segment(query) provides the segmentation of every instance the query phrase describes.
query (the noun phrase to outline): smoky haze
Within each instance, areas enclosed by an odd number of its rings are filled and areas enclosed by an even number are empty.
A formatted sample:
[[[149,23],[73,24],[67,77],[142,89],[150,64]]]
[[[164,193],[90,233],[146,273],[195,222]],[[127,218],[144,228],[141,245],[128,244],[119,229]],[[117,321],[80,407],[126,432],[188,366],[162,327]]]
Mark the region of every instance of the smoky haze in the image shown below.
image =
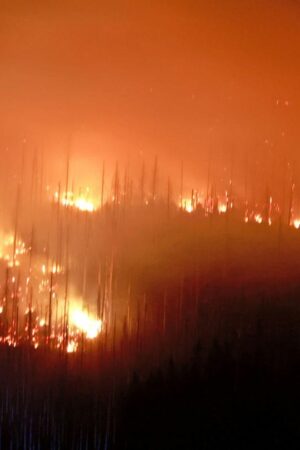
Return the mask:
[[[201,188],[206,181],[208,164],[211,158],[214,182],[223,188],[232,176],[238,191],[244,190],[245,166],[253,183],[258,183],[262,193],[267,183],[271,189],[276,189],[284,177],[282,167],[289,164],[297,173],[299,138],[298,124],[299,112],[300,41],[299,36],[300,9],[298,1],[199,1],[145,2],[131,1],[97,2],[60,2],[59,7],[47,2],[1,2],[0,61],[0,133],[1,154],[14,176],[19,170],[22,141],[25,136],[27,152],[43,151],[50,178],[56,182],[64,175],[66,147],[71,146],[73,175],[81,185],[92,180],[97,185],[103,159],[112,167],[117,159],[122,164],[131,163],[133,172],[139,170],[143,159],[152,165],[154,156],[158,155],[161,173],[173,176],[174,184],[179,183],[180,165],[184,160],[184,183],[186,189]]]
[[[300,291],[300,0],[0,0],[0,449],[81,449],[132,450],[278,448],[294,449],[299,441]]]

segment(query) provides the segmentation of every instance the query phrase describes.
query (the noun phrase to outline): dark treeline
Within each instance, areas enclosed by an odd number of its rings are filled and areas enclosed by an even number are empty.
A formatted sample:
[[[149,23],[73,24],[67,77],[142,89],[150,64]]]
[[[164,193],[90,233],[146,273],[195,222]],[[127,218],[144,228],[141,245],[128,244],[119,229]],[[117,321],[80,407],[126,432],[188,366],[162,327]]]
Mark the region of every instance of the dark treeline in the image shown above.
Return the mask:
[[[25,347],[1,349],[0,398],[1,448],[22,449],[193,449],[235,448],[239,449],[270,448],[296,448],[299,441],[299,406],[300,394],[298,385],[300,357],[299,346],[299,301],[300,289],[294,285],[282,289],[269,289],[268,295],[254,290],[252,295],[247,297],[239,295],[234,298],[219,284],[212,301],[200,300],[198,318],[199,335],[190,352],[184,352],[179,361],[167,350],[163,359],[149,358],[146,371],[143,348],[135,349],[134,363],[128,364],[126,353],[133,350],[120,345],[114,351],[98,344],[88,352],[71,355],[59,354],[46,350],[34,351]],[[184,336],[190,333],[185,328],[179,344],[184,347]]]

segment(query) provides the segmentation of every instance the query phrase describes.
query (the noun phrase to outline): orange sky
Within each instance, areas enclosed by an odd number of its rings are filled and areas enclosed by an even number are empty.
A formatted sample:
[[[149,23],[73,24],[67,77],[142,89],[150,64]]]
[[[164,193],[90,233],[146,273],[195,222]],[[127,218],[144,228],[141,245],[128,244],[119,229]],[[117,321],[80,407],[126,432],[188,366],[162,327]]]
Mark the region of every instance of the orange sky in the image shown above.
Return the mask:
[[[47,154],[59,159],[68,137],[72,135],[73,152],[80,161],[91,157],[102,159],[153,157],[157,152],[165,169],[170,161],[172,172],[183,158],[191,180],[195,180],[206,172],[208,153],[213,148],[217,165],[228,165],[229,156],[234,152],[237,166],[242,163],[245,153],[258,160],[269,153],[279,160],[286,154],[290,160],[298,158],[300,143],[299,120],[300,112],[300,3],[292,0],[212,1],[113,1],[95,2],[81,1],[57,2],[60,6],[53,7],[50,1],[1,1],[0,18],[0,143],[2,151],[8,146],[11,154],[17,151],[21,137],[25,136],[32,145],[43,146]]]

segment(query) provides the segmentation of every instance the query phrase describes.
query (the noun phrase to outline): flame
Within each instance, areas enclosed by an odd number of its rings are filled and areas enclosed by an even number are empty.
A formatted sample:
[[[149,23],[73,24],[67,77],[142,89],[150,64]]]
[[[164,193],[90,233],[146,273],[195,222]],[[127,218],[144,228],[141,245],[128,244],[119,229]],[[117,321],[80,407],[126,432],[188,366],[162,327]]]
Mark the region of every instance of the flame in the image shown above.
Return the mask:
[[[63,267],[60,265],[55,263],[54,262],[50,268],[49,273],[52,273],[53,275],[62,273],[63,271]],[[47,275],[48,271],[46,264],[42,264],[41,269],[41,271],[43,275]]]
[[[102,329],[102,321],[90,317],[87,312],[79,309],[76,309],[70,312],[70,320],[72,325],[85,334],[88,339],[95,339],[100,333]]]
[[[66,192],[61,195],[57,192],[55,192],[54,197],[55,201],[58,202],[65,207],[71,207],[83,212],[87,212],[91,213],[96,211],[96,206],[94,202],[88,198],[89,194],[89,190],[88,189],[86,195],[82,195],[82,194],[77,197],[75,195],[73,191]]]
[[[296,229],[300,229],[300,219],[298,218],[299,219],[295,219],[294,218],[293,225]]]
[[[193,204],[191,198],[183,198],[179,206],[181,207],[182,205],[183,210],[188,213],[192,213],[194,210]]]
[[[83,198],[79,198],[75,200],[74,205],[78,210],[85,212],[94,212],[96,208],[92,202],[87,200]]]

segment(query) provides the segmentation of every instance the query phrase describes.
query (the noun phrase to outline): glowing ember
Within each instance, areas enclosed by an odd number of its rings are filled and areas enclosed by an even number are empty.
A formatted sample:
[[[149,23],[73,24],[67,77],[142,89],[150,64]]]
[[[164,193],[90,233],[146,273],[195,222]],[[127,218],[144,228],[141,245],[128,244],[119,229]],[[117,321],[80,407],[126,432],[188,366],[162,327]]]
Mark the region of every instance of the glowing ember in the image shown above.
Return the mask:
[[[263,220],[262,216],[259,214],[255,214],[254,219],[256,223],[261,224],[262,224]]]
[[[62,269],[60,265],[54,264],[53,263],[51,270],[53,274],[57,274],[61,273]]]
[[[223,214],[227,212],[227,206],[224,202],[224,204],[222,203],[218,205],[218,210],[219,214]]]
[[[25,243],[20,239],[16,239],[16,243],[13,233],[6,234],[1,234],[0,243],[0,258],[8,262],[9,267],[19,266],[20,264],[19,260],[16,258],[26,254],[27,251]]]
[[[77,343],[74,341],[70,341],[68,344],[67,349],[67,353],[73,353],[77,351],[78,347],[78,343]]]

